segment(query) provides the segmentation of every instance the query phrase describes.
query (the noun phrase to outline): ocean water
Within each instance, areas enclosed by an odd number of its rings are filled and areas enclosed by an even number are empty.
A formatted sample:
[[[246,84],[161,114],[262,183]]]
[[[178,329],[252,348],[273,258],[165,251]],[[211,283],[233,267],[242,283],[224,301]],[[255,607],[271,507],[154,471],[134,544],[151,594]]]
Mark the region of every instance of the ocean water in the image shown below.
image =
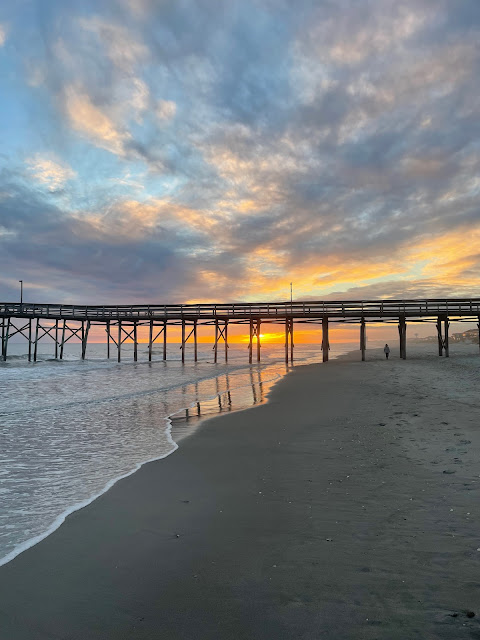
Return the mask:
[[[249,365],[247,345],[232,345],[229,350],[229,363],[213,363],[212,344],[199,344],[199,362],[192,363],[193,355],[187,352],[187,362],[182,366],[178,345],[168,344],[168,361],[162,362],[161,348],[154,350],[154,361],[148,363],[147,345],[139,345],[139,362],[133,363],[133,347],[127,344],[122,347],[122,363],[106,359],[106,345],[89,344],[86,361],[80,360],[80,344],[67,344],[63,361],[53,359],[53,344],[41,344],[37,363],[28,363],[25,345],[10,343],[8,360],[0,363],[0,566],[57,529],[69,513],[89,503],[119,479],[134,472],[145,462],[163,458],[181,447],[181,441],[201,425],[201,419],[222,412],[242,409],[264,401],[270,387],[286,373],[283,346],[265,344],[262,348],[262,364]],[[296,345],[295,365],[321,361],[320,345]],[[331,357],[354,349],[356,344],[332,344]]]

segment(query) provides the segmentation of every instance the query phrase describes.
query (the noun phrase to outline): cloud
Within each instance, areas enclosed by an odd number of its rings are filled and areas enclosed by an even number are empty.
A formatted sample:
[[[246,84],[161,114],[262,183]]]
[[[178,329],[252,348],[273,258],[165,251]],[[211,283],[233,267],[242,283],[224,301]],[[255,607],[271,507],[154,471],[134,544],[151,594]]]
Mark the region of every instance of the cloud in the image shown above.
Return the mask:
[[[63,187],[67,182],[76,176],[76,172],[70,167],[63,162],[58,161],[58,159],[47,155],[47,156],[38,153],[26,160],[26,164],[30,172],[36,181],[44,185],[51,191],[55,191]]]
[[[65,110],[71,124],[74,129],[85,136],[96,145],[118,155],[124,155],[125,151],[124,147],[125,143],[130,137],[128,133],[118,128],[111,118],[92,102],[88,94],[80,88],[72,85],[66,87],[63,95]]]
[[[5,43],[7,39],[7,27],[5,24],[1,23],[0,24],[0,47],[4,46]]]
[[[80,28],[92,34],[96,39],[98,45],[104,49],[108,57],[116,67],[125,72],[132,72],[138,63],[144,60],[148,55],[148,49],[144,44],[133,37],[131,32],[125,27],[107,20],[102,19],[98,16],[87,18],[83,18],[78,21]]]
[[[157,102],[156,113],[157,117],[161,120],[169,120],[175,116],[176,110],[176,106],[175,102],[167,100],[160,100]]]

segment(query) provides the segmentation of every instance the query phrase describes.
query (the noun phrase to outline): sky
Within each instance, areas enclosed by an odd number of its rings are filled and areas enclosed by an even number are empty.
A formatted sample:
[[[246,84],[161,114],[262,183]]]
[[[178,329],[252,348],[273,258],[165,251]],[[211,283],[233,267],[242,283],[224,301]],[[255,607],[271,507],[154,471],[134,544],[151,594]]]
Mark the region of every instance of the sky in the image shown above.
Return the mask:
[[[20,279],[24,280],[24,301],[109,304],[287,300],[292,282],[295,299],[346,299],[478,296],[480,289],[480,2],[474,0],[98,0],[18,0],[0,7],[0,300],[18,300]]]

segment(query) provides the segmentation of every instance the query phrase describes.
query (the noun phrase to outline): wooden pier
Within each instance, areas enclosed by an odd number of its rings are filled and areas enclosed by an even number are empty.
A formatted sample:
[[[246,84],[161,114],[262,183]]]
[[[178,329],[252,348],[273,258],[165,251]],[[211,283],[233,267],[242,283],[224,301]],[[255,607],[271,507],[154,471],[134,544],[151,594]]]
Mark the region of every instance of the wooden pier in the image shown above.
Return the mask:
[[[167,360],[167,328],[180,325],[182,362],[186,360],[186,344],[193,341],[193,359],[197,362],[197,330],[199,325],[213,327],[214,347],[214,362],[218,361],[219,348],[224,350],[224,362],[228,362],[228,327],[233,324],[249,326],[249,341],[248,346],[249,362],[261,361],[261,330],[263,324],[283,324],[285,328],[285,363],[293,362],[294,350],[294,323],[301,324],[320,325],[322,333],[322,358],[325,363],[329,358],[329,327],[331,323],[359,323],[361,359],[365,360],[367,323],[394,323],[398,325],[400,358],[406,359],[407,350],[407,326],[409,322],[432,322],[436,324],[439,356],[449,356],[449,321],[477,322],[480,346],[480,298],[465,299],[379,300],[357,301],[307,301],[217,304],[97,306],[13,303],[0,303],[1,358],[6,361],[9,342],[14,336],[22,336],[28,342],[28,359],[36,361],[40,340],[53,340],[55,358],[63,358],[65,344],[75,338],[81,342],[81,357],[85,360],[89,333],[92,325],[101,325],[105,329],[107,341],[107,357],[110,358],[112,346],[120,363],[122,352],[122,345],[130,339],[134,346],[133,359],[138,360],[138,329],[146,326],[148,330],[148,360],[152,361],[154,344],[161,341],[163,345],[163,360]]]

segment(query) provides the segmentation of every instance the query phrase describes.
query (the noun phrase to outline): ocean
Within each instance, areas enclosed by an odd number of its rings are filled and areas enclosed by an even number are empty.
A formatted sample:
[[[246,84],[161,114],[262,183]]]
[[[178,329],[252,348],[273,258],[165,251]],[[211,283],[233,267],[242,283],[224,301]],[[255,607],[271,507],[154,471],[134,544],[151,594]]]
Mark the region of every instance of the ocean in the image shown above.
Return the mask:
[[[106,359],[106,345],[89,343],[86,361],[80,360],[80,344],[67,344],[63,361],[53,359],[53,344],[40,344],[38,362],[29,364],[24,344],[9,343],[9,358],[0,364],[0,565],[4,564],[58,528],[68,514],[84,506],[103,493],[119,479],[136,471],[144,463],[165,457],[181,446],[181,440],[198,428],[203,418],[226,411],[239,410],[263,402],[271,386],[286,373],[283,345],[262,345],[262,364],[249,365],[247,345],[230,345],[228,366],[222,362],[214,365],[212,344],[199,344],[198,363],[192,362],[193,356],[188,352],[186,364],[181,363],[179,345],[168,344],[168,361],[162,362],[161,348],[154,349],[154,360],[149,364],[147,345],[139,345],[139,362],[133,362],[133,345],[125,344],[122,348],[122,363]],[[295,365],[321,361],[320,344],[295,346]],[[356,344],[332,344],[331,357],[354,349]]]

